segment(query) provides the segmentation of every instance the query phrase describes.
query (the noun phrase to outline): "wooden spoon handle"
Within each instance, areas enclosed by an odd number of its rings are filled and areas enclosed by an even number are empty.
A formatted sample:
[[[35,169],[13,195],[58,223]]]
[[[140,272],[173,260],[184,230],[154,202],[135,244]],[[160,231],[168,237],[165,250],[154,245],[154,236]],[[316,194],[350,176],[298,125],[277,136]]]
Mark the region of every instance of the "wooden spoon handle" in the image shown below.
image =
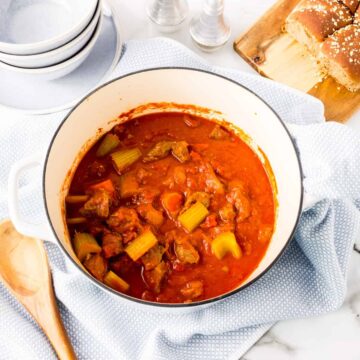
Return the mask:
[[[20,302],[21,302],[38,323],[49,339],[60,360],[75,360],[76,358],[74,351],[62,323],[58,309],[54,292],[51,275],[46,252],[42,242],[39,240],[22,235],[17,232],[9,220],[0,221],[0,279]]]
[[[46,334],[50,341],[52,345],[60,360],[76,360],[76,356],[68,338],[68,337],[61,323],[60,324],[55,331],[48,330],[47,329]]]
[[[55,296],[51,296],[51,301],[49,305],[43,304],[38,305],[45,305],[37,308],[35,317],[50,341],[60,360],[76,360],[76,356],[62,322],[55,300]]]

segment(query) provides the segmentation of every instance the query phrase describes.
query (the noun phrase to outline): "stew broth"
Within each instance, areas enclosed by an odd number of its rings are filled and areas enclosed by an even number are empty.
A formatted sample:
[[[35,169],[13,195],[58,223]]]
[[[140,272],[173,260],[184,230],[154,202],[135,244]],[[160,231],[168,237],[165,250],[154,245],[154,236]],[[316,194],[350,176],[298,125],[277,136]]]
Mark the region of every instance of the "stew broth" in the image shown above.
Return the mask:
[[[89,272],[99,280],[114,288],[131,296],[157,302],[174,303],[198,301],[215,297],[235,289],[252,273],[264,256],[274,230],[275,216],[275,204],[272,186],[262,162],[254,151],[230,129],[203,118],[177,113],[149,114],[116,126],[93,146],[81,161],[73,177],[66,203],[66,210],[69,232],[74,242],[75,251]]]

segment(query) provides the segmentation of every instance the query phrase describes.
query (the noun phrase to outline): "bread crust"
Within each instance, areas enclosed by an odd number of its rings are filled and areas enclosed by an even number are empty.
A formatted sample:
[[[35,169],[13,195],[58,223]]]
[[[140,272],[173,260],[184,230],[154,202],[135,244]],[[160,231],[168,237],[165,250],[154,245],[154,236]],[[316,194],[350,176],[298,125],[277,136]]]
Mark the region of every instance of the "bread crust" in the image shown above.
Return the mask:
[[[360,0],[340,0],[338,1],[344,4],[344,5],[348,7],[353,14],[355,13],[359,5],[360,1]]]
[[[353,19],[352,14],[348,8],[343,4],[335,0],[303,0],[288,18],[286,24],[286,28],[297,40],[305,45],[307,45],[299,34],[293,33],[294,26],[290,26],[292,22],[296,22],[305,29],[308,36],[312,38],[314,42],[322,42],[326,38],[337,30],[352,23]]]
[[[321,47],[321,61],[330,75],[334,77],[339,82],[348,88],[349,90],[354,91],[360,90],[360,25],[356,24],[352,24],[337,31],[325,40]]]
[[[354,18],[354,23],[359,24],[360,24],[360,3],[356,11]]]
[[[301,44],[307,48],[319,62],[325,73],[330,75],[351,91],[356,91],[360,90],[360,0],[302,0],[288,17],[285,26],[286,31],[296,39]]]

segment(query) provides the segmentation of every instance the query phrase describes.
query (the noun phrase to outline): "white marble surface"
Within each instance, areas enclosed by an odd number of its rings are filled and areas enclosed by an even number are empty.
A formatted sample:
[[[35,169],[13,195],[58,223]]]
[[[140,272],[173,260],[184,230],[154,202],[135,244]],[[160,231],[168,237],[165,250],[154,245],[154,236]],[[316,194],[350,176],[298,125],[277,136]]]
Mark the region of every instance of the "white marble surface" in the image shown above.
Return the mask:
[[[247,360],[286,360],[290,359],[303,360],[337,359],[348,360],[360,359],[360,255],[354,252],[349,273],[347,298],[344,304],[338,311],[321,317],[281,322],[274,326],[243,358]],[[267,8],[271,6],[274,0],[225,0],[226,14],[229,19],[232,29],[232,36],[226,46],[214,53],[203,53],[193,44],[188,32],[189,17],[184,25],[178,32],[166,35],[184,44],[215,65],[230,67],[250,72],[255,72],[233,51],[232,44],[235,38],[249,27]],[[123,24],[123,31],[125,39],[146,38],[156,36],[163,36],[146,18],[144,9],[146,1],[142,0],[129,1],[125,0],[116,0],[121,10],[121,16]],[[360,132],[360,111],[347,124]],[[189,0],[191,16],[201,8],[201,0]]]

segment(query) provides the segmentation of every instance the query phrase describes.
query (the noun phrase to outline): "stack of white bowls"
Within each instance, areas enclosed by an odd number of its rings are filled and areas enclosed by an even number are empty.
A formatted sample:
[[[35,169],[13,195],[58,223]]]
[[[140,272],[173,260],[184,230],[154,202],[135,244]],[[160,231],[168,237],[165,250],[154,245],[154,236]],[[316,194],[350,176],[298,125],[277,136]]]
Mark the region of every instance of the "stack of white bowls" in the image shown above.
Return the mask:
[[[64,0],[60,1],[54,0],[0,0],[0,67],[8,70],[30,75],[45,80],[52,80],[66,75],[78,67],[89,55],[99,36],[102,23],[102,13],[101,0]]]

